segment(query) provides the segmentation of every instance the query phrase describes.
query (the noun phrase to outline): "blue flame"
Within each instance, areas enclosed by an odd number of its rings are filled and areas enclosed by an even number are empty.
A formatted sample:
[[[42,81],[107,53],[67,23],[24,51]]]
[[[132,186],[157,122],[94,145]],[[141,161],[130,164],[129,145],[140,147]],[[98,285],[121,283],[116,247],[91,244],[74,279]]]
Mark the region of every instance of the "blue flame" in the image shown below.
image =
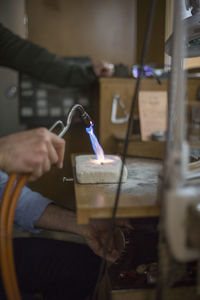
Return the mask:
[[[104,152],[98,141],[98,140],[95,134],[94,135],[93,126],[95,124],[91,123],[91,126],[87,128],[86,127],[86,131],[89,135],[92,145],[94,151],[96,155],[96,159],[99,161],[104,161]]]

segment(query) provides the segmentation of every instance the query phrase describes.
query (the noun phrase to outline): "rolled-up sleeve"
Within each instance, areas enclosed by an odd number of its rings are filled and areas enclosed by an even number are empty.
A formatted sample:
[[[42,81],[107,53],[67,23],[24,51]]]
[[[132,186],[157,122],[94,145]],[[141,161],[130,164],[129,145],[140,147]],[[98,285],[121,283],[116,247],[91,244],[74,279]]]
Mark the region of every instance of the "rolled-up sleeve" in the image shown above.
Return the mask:
[[[54,201],[52,201],[44,197],[40,194],[29,189],[30,188],[24,187],[19,198],[16,210],[14,222],[15,226],[21,230],[36,233],[42,231],[39,229],[35,228],[35,224],[37,220],[38,220],[45,210],[47,206],[48,205]],[[2,197],[4,189],[8,179],[8,175],[0,170],[0,198],[2,201]]]

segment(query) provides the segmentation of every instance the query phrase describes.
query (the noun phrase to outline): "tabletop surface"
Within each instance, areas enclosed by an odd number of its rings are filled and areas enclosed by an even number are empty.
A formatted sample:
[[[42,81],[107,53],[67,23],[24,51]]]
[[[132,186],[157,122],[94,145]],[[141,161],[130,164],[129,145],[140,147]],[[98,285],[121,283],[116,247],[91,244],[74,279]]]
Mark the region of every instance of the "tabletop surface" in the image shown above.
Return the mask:
[[[126,158],[126,166],[128,170],[128,177],[126,182],[121,185],[120,195],[117,212],[116,216],[125,218],[136,217],[150,217],[159,215],[159,207],[157,199],[158,174],[162,166],[162,161],[157,160],[138,158]],[[76,179],[75,154],[72,154],[72,163],[74,178],[74,182],[76,202],[78,223],[83,224],[87,224],[90,218],[111,218],[118,184],[79,184]]]

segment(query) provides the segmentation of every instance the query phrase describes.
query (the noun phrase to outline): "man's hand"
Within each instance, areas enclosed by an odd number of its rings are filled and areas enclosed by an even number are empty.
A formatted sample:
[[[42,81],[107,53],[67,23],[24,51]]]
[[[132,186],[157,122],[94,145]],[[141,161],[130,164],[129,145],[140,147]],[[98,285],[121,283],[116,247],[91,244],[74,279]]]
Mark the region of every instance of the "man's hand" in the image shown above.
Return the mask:
[[[30,173],[30,180],[35,180],[46,172],[50,170],[52,164],[56,164],[60,168],[62,168],[64,155],[65,145],[65,141],[52,133],[48,130],[44,128],[38,128],[31,130],[25,131],[7,136],[7,137],[0,138],[0,169],[4,170],[8,174],[13,172],[20,173]]]
[[[101,76],[110,77],[114,74],[114,65],[110,63],[102,61],[103,62],[97,63],[99,64],[94,65],[94,71],[97,76]]]
[[[109,219],[98,219],[96,220],[91,220],[88,225],[80,225],[80,233],[85,239],[85,240],[92,250],[98,255],[102,257],[104,256],[105,245],[107,241],[107,236],[110,229],[111,224]],[[134,229],[129,220],[129,219],[116,218],[115,223],[115,228],[112,234],[109,245],[106,245],[108,248],[108,250],[106,258],[108,261],[115,262],[120,256],[125,247],[125,240],[123,231],[120,229],[127,230],[132,230]]]
[[[98,255],[101,257],[104,257],[104,252],[105,246],[107,246],[107,254],[106,259],[111,262],[115,262],[120,256],[125,247],[125,242],[123,232],[117,227],[116,226],[109,242],[109,245],[106,245],[107,239],[109,228],[109,222],[107,222],[107,226],[105,221],[100,222],[102,221],[94,222],[96,221],[92,221],[88,224],[90,225],[85,226],[85,232],[83,231],[82,235],[90,248]]]

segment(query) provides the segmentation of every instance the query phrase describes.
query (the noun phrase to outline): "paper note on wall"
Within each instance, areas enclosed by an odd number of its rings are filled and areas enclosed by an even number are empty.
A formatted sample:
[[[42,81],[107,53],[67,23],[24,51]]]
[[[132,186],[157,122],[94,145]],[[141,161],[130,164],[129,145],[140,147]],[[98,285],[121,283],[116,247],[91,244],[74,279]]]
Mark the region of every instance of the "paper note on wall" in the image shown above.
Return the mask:
[[[152,139],[152,133],[156,131],[165,131],[167,127],[167,92],[165,91],[141,91],[139,94],[139,115],[140,119],[141,137],[142,141],[147,141]]]

